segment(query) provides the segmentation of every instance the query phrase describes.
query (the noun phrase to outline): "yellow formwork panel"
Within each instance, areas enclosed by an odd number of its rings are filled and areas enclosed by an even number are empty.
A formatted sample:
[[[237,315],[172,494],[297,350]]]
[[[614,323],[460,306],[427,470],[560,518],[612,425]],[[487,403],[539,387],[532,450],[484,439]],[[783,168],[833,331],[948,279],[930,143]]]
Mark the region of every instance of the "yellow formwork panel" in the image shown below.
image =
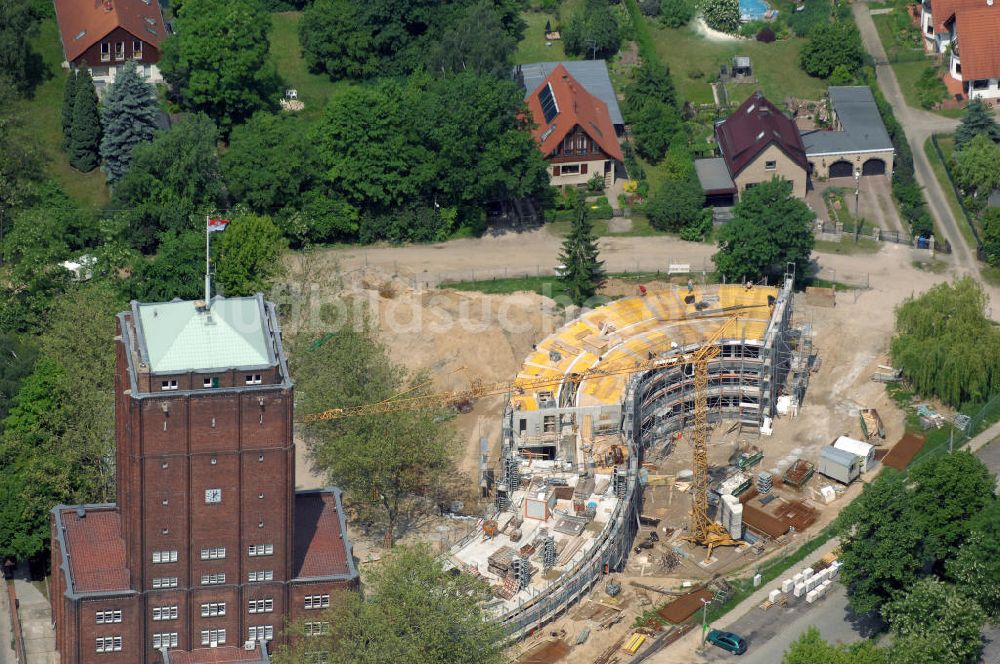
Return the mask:
[[[735,312],[734,307],[761,307],[743,311],[746,317],[735,322],[727,333],[728,338],[761,339],[765,333],[770,315],[768,297],[777,298],[777,288],[737,285],[705,287],[695,286],[693,303],[683,302],[689,293],[685,287],[650,292],[646,295],[620,299],[583,315],[540,342],[521,368],[517,378],[557,377],[590,369],[600,365],[619,367],[646,359],[649,352],[662,353],[674,343],[682,347],[694,345],[713,334]],[[586,405],[619,403],[626,381],[626,375],[590,379],[581,386],[579,393]],[[610,336],[603,338],[617,344],[600,357],[586,348],[583,340],[599,334],[603,324],[611,324]],[[514,398],[513,402],[523,410],[537,409],[537,396],[525,394]],[[722,310],[716,315],[707,317],[695,308],[694,303],[703,300],[710,303],[710,308]],[[559,351],[560,361],[551,362],[549,351]]]

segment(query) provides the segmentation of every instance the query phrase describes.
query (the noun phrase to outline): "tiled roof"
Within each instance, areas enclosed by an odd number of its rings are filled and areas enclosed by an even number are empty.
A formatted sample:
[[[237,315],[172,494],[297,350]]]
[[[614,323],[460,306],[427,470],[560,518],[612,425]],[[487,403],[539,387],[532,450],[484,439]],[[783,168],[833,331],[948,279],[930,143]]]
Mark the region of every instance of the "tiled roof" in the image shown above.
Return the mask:
[[[808,167],[803,143],[798,129],[792,120],[785,115],[758,91],[752,95],[724,121],[716,126],[716,135],[731,175],[735,177],[739,173],[770,145],[776,145],[791,159],[804,169]]]
[[[609,74],[606,60],[576,60],[578,61],[545,62],[517,65],[514,72],[520,72],[523,77],[526,101],[539,86],[559,65],[563,65],[572,77],[578,81],[589,93],[597,97],[607,105],[610,118],[614,124],[623,126],[624,122]]]
[[[69,0],[54,0],[54,4],[66,58],[72,62],[115,29],[121,27],[137,38],[156,47],[167,36],[158,0]]]
[[[196,649],[191,651],[168,651],[168,658],[169,664],[262,664],[267,661],[263,657],[259,646],[249,651],[239,647],[231,646],[221,646],[222,647]]]
[[[935,32],[947,32],[949,31],[945,24],[955,17],[960,10],[978,8],[986,6],[986,0],[933,0],[931,11]]]
[[[164,303],[133,303],[133,312],[141,330],[142,354],[148,360],[151,373],[157,373],[267,366],[275,362],[269,341],[270,335],[262,295],[232,298],[213,297],[209,311],[199,311],[193,301],[175,301]]]
[[[1000,78],[1000,4],[996,3],[992,6],[978,5],[976,9],[962,8],[956,14],[956,28],[963,81],[970,81],[979,79]]]
[[[72,584],[72,590],[78,593],[130,590],[130,575],[126,565],[125,544],[122,537],[120,516],[116,507],[85,508],[85,518],[81,518],[76,507],[70,507],[59,510],[60,521],[65,532],[66,549],[61,553],[68,558],[70,577],[67,582]]]
[[[606,104],[588,91],[570,75],[565,66],[560,64],[552,72],[527,98],[527,104],[537,127],[532,132],[544,155],[549,156],[569,133],[578,125],[610,157],[617,160],[623,160],[621,149]],[[550,122],[546,121],[539,95],[547,86],[551,86],[552,95],[558,112]]]
[[[294,559],[293,578],[336,577],[354,576],[355,572],[349,549],[350,545],[348,536],[344,528],[339,495],[333,491],[318,491],[300,492],[296,494],[294,534]]]

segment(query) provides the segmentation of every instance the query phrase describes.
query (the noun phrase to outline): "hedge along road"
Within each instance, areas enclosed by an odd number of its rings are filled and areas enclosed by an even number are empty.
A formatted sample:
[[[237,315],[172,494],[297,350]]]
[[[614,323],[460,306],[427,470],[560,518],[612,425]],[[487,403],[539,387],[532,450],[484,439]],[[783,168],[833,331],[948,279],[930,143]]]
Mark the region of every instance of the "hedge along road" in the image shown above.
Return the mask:
[[[933,133],[952,133],[958,125],[958,120],[943,117],[918,109],[911,108],[906,104],[894,72],[891,67],[866,3],[853,4],[854,16],[866,49],[875,61],[877,77],[881,90],[903,128],[911,148],[917,182],[924,188],[925,196],[938,228],[952,246],[957,266],[961,273],[980,278],[979,266],[974,250],[968,246],[924,151],[923,146]]]

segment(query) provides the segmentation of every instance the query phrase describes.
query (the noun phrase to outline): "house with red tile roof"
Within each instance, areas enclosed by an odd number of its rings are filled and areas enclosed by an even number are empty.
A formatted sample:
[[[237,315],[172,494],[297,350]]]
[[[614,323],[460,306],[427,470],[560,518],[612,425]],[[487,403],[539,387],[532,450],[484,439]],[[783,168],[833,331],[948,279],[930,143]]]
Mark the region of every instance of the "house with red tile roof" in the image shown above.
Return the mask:
[[[948,76],[955,85],[949,84],[949,89],[959,88],[963,97],[970,98],[980,98],[990,103],[996,103],[1000,98],[1000,18],[1000,4],[995,0],[924,0],[922,7],[921,26],[926,48],[931,53],[949,53],[949,67]]]
[[[550,183],[555,186],[585,184],[596,175],[613,184],[616,166],[623,158],[617,135],[606,103],[591,93],[570,74],[564,65],[560,64],[528,95],[526,101],[535,125],[532,132],[549,166]]]
[[[167,29],[157,0],[53,0],[66,62],[72,69],[89,68],[95,83],[99,88],[114,81],[118,70],[127,62],[134,61],[142,75],[155,84],[163,80],[156,63],[160,60],[161,46],[167,35]]]
[[[267,664],[270,642],[287,642],[284,625],[333,606],[344,593],[357,589],[358,579],[339,489],[296,491],[293,422],[293,384],[286,364],[275,307],[260,296],[132,304],[117,316],[115,397],[117,503],[55,507],[51,513],[52,611],[60,661],[78,664]]]

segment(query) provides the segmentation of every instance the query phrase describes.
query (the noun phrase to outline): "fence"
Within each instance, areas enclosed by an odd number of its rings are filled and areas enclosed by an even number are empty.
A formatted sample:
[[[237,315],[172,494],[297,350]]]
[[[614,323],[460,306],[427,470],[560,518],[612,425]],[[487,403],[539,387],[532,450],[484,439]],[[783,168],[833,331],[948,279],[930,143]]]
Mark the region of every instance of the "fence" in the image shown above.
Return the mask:
[[[13,582],[8,580],[6,584],[7,599],[11,621],[11,628],[12,629],[16,661],[23,664],[27,661],[22,629],[19,617],[15,586]]]

